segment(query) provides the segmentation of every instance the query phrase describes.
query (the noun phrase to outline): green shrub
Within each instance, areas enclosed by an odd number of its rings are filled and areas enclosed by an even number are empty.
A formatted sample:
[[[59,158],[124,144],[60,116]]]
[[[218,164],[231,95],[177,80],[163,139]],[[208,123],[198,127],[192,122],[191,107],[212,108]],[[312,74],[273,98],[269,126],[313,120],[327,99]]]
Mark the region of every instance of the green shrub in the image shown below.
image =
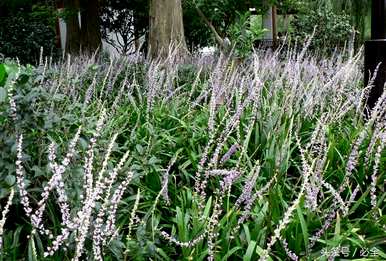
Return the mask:
[[[345,14],[336,14],[330,10],[319,10],[315,11],[313,10],[308,13],[299,16],[291,22],[292,29],[290,35],[292,40],[296,40],[300,43],[304,43],[313,33],[315,28],[315,32],[310,47],[313,50],[321,49],[329,51],[337,47],[342,47],[349,38],[353,35],[354,31],[350,23],[350,17]]]
[[[35,64],[38,62],[41,48],[43,48],[44,53],[43,54],[48,56],[56,53],[55,41],[56,35],[53,27],[46,23],[47,19],[42,19],[41,15],[41,11],[37,12],[33,12],[30,14],[25,14],[20,12],[6,17],[0,17],[0,53],[7,57],[18,58],[22,64],[28,63]]]
[[[228,33],[231,39],[232,44],[233,44],[235,49],[235,53],[238,57],[243,58],[250,56],[253,50],[254,44],[258,38],[262,36],[266,30],[259,25],[256,20],[254,20],[250,13],[246,12],[245,14],[239,14],[239,19],[233,24],[229,27]]]

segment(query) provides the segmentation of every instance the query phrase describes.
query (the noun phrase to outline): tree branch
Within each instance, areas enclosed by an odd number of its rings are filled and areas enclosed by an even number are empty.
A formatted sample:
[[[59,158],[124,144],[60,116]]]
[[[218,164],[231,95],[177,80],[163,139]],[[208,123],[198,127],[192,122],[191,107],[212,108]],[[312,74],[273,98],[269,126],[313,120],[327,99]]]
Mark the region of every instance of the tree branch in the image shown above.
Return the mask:
[[[219,35],[217,31],[213,25],[207,18],[204,14],[195,3],[194,5],[197,12],[200,17],[209,28],[214,35],[215,37],[216,42],[220,45],[221,48],[225,50],[226,48],[224,41],[220,35]]]

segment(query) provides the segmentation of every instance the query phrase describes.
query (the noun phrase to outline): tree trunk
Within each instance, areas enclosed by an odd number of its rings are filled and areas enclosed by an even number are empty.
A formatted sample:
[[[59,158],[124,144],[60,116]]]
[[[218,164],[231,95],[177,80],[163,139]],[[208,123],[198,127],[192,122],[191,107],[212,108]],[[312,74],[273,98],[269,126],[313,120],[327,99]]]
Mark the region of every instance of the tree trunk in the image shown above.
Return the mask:
[[[169,48],[177,48],[177,55],[182,58],[188,54],[184,33],[181,0],[151,0],[150,4],[149,19],[150,17],[149,34],[149,49],[148,54],[150,58],[166,58],[169,52]]]
[[[215,38],[216,41],[222,50],[230,49],[230,47],[225,45],[224,41],[217,31],[213,25],[204,14],[196,5],[195,8],[197,12],[200,17],[205,23],[209,28],[213,34]]]
[[[140,44],[140,39],[139,41],[140,36],[139,31],[137,27],[137,24],[138,16],[134,9],[133,14],[133,21],[134,29],[133,27],[134,44],[135,52],[139,52]]]
[[[100,28],[99,5],[99,1],[89,0],[80,0],[81,14],[81,44],[82,52],[89,55],[95,53],[102,45]]]
[[[70,12],[70,14],[66,19],[66,36],[65,51],[67,54],[71,54],[75,55],[79,54],[80,48],[80,33],[79,18],[78,14],[79,8],[79,4],[78,0],[65,0],[64,2],[64,6],[66,10]]]

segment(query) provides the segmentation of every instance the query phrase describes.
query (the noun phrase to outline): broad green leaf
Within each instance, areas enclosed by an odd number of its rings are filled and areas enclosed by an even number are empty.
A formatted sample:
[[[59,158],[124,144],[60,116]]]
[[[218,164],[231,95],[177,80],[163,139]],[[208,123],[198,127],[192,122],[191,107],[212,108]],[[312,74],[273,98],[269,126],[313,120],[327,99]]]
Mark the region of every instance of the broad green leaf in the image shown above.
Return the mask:
[[[253,240],[249,242],[247,250],[243,258],[243,261],[248,261],[252,260],[253,252],[254,254],[254,250],[256,247],[256,243],[257,245],[256,241],[253,241]]]
[[[14,175],[7,175],[5,179],[5,182],[8,184],[6,185],[13,186],[15,184],[16,180]]]
[[[18,65],[14,64],[4,64],[4,67],[6,72],[8,76],[13,75],[15,75],[19,70],[19,69]]]
[[[15,232],[13,234],[12,248],[16,248],[20,241],[19,242],[20,238],[20,235],[23,228],[22,226],[18,226],[15,230]]]
[[[5,88],[1,87],[0,87],[0,104],[1,103],[5,102],[7,97],[7,92]],[[1,86],[1,84],[0,82],[0,86]],[[1,82],[1,80],[0,81]]]
[[[0,64],[0,86],[4,86],[7,76],[7,74],[4,64]],[[1,103],[1,99],[0,97],[0,101]]]
[[[382,249],[377,248],[378,252],[377,250],[377,255],[383,259],[384,260],[386,260],[386,253],[381,250]]]
[[[209,214],[212,203],[212,197],[209,197],[209,198],[206,204],[203,215],[204,215],[205,218],[209,218]]]
[[[338,238],[340,234],[341,229],[340,222],[340,217],[339,213],[337,213],[336,220],[335,230],[334,237],[335,240],[338,239]]]
[[[34,239],[32,236],[29,240],[28,247],[28,260],[31,261],[36,261],[38,260],[37,257],[36,249]]]
[[[35,246],[35,248],[37,252],[37,254],[38,252],[40,256],[43,256],[44,254],[44,247],[41,239],[39,235],[40,234],[35,234],[34,237],[36,241],[37,250]]]
[[[309,237],[307,225],[303,215],[301,207],[298,204],[297,209],[297,213],[300,223],[302,231],[304,243],[305,244],[305,248],[308,249],[308,245]]]
[[[231,257],[236,251],[237,253],[237,251],[242,249],[242,247],[238,246],[236,247],[234,247],[226,253],[226,254],[222,259],[222,261],[226,261],[230,259],[228,258]]]
[[[137,144],[136,147],[136,149],[139,154],[139,155],[143,155],[144,153],[144,148],[139,144]]]
[[[249,244],[250,244],[251,238],[251,237],[248,225],[247,224],[243,224],[244,231],[246,238],[246,239],[248,243]]]
[[[159,255],[162,256],[163,260],[167,261],[170,260],[171,260],[167,255],[161,248],[157,248],[156,250]]]

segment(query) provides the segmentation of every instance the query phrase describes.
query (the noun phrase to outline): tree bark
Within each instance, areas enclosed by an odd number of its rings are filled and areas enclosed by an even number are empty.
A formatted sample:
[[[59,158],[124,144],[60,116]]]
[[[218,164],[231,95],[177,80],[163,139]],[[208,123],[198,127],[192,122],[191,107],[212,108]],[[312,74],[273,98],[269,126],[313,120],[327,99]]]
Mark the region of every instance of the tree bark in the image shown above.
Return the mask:
[[[149,17],[150,21],[149,28],[149,47],[148,54],[150,58],[166,58],[170,48],[176,48],[177,55],[182,58],[188,54],[184,33],[181,0],[151,0],[150,4]]]
[[[135,52],[139,52],[140,45],[139,36],[140,38],[139,34],[139,31],[137,27],[137,22],[138,18],[136,13],[137,12],[133,11],[133,25],[135,26],[133,26],[134,44]]]
[[[100,27],[99,1],[100,0],[80,0],[81,16],[81,44],[82,52],[88,55],[94,54],[102,46]]]
[[[66,36],[65,51],[67,54],[78,55],[80,51],[80,30],[78,13],[79,9],[79,4],[78,0],[66,0],[64,1],[64,5],[65,9],[71,14],[66,18]]]

